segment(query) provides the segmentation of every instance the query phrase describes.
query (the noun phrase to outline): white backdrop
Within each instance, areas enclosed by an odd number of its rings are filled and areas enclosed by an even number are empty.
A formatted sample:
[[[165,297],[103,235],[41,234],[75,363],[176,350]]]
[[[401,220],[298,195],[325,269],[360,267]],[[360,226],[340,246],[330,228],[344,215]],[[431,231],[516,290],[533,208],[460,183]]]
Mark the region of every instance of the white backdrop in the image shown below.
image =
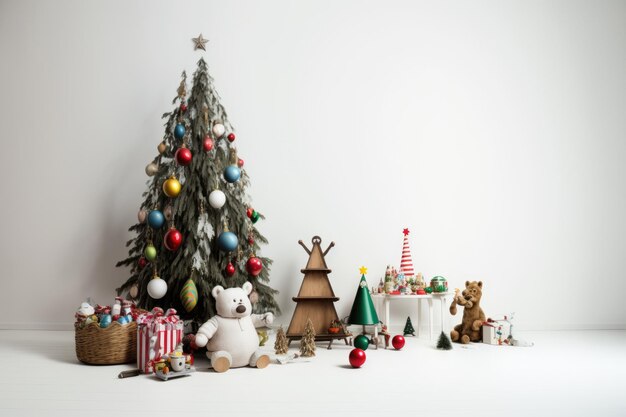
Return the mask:
[[[170,110],[182,69],[192,73],[199,58],[204,55],[238,136],[237,144],[252,180],[253,205],[268,218],[258,226],[271,242],[262,252],[276,261],[271,275],[288,323],[307,257],[296,241],[319,234],[326,243],[337,242],[327,258],[341,316],[348,314],[359,280],[358,267],[368,265],[370,286],[376,284],[387,264],[399,265],[403,227],[409,227],[414,264],[428,277],[445,275],[454,289],[467,280],[484,280],[484,308],[488,315],[517,311],[517,326],[527,329],[626,328],[625,278],[626,146],[626,3],[619,1],[484,1],[476,2],[422,1],[135,1],[0,1],[0,6],[0,117],[3,237],[1,241],[0,328],[70,328],[76,307],[88,296],[101,303],[110,303],[127,274],[113,265],[126,255],[127,228],[135,221],[145,183],[144,167],[153,157],[162,134],[161,114]],[[210,40],[206,53],[194,51],[190,39],[201,33]],[[393,321],[403,322],[409,310],[397,310]]]

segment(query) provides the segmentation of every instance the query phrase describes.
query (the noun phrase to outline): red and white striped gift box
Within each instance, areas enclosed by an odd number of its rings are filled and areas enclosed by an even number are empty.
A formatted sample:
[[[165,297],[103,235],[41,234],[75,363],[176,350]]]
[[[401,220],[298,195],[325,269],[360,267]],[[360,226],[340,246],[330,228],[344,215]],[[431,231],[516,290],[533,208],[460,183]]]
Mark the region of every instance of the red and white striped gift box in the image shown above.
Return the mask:
[[[140,315],[137,319],[138,328],[137,347],[137,367],[144,373],[152,373],[154,362],[159,360],[162,356],[175,350],[178,344],[182,343],[184,322],[178,318],[174,309],[169,309],[164,316],[162,308],[155,307],[152,312]]]

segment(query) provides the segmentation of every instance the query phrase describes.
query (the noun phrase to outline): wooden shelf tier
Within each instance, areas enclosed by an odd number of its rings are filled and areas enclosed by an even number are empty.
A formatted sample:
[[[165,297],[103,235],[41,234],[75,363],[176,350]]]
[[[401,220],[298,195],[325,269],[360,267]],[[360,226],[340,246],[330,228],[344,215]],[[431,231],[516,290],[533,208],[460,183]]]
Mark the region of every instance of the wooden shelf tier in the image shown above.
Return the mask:
[[[329,300],[335,302],[339,300],[339,297],[318,296],[299,296],[295,297],[292,297],[292,300],[296,302],[304,301],[311,300],[309,301]]]
[[[351,335],[344,334],[340,333],[334,334],[327,333],[327,334],[316,335],[315,337],[315,341],[328,341],[332,340],[345,339],[349,337],[351,337]],[[292,335],[286,334],[287,338],[291,340],[300,340],[302,337],[302,335],[298,335],[296,334]]]
[[[301,273],[305,274],[310,272],[314,272],[331,273],[332,271],[331,269],[325,268],[303,268],[305,269],[301,269]]]

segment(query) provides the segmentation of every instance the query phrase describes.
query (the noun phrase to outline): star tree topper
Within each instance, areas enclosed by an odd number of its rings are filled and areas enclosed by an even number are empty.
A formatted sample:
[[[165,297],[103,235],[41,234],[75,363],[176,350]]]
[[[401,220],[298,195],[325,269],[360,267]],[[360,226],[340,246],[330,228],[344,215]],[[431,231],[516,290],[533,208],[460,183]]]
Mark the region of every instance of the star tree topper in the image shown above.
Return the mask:
[[[201,49],[206,51],[205,46],[205,44],[209,41],[206,39],[204,39],[202,34],[201,34],[196,38],[192,38],[192,39],[195,44],[194,50]]]

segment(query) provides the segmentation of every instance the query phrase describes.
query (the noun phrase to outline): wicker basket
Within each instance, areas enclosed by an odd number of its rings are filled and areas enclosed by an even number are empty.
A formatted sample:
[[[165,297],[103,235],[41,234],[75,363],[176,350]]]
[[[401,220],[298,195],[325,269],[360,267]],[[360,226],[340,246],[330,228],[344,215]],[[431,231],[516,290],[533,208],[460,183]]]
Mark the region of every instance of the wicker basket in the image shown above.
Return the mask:
[[[102,328],[96,323],[91,323],[83,328],[78,328],[75,324],[75,333],[76,355],[81,362],[94,365],[107,365],[128,363],[136,361],[137,339],[137,323],[133,322],[123,325],[117,322],[114,322],[106,328]]]

